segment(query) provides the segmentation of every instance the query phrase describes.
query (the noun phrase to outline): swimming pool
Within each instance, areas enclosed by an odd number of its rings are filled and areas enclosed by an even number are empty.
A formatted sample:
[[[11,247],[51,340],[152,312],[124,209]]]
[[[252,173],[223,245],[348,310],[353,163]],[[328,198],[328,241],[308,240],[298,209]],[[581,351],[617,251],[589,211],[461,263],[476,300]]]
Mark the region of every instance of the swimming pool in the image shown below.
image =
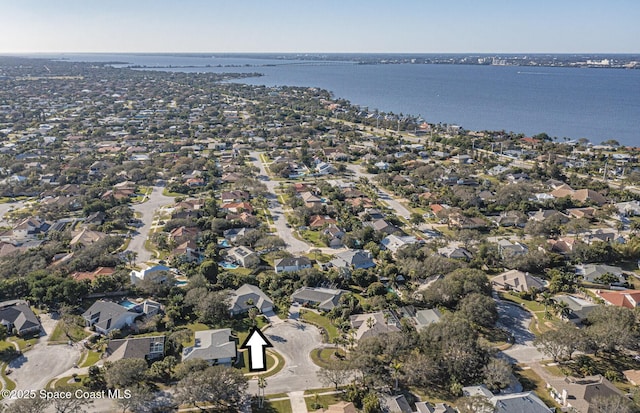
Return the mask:
[[[227,269],[237,269],[239,266],[236,264],[231,263],[224,261],[219,264],[222,268]]]
[[[125,301],[122,301],[118,304],[120,305],[128,309],[129,309],[133,308],[137,306],[137,304],[132,302],[128,300],[123,300]]]

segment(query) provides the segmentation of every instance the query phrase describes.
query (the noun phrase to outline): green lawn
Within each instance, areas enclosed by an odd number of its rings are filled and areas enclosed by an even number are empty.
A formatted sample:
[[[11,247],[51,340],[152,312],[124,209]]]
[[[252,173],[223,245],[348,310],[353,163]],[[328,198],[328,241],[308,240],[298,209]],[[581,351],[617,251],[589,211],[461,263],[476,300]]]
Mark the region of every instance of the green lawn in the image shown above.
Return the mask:
[[[234,366],[237,368],[244,374],[251,378],[251,377],[258,376],[266,378],[274,375],[281,371],[285,366],[285,361],[283,357],[276,352],[271,350],[267,350],[267,370],[271,369],[275,364],[277,359],[278,365],[273,371],[262,373],[249,373],[248,356],[248,351],[244,350],[239,352],[239,362]]]
[[[102,353],[103,352],[92,351],[94,350],[89,350],[80,366],[78,367],[88,367],[93,365],[101,359]]]
[[[326,246],[321,240],[321,235],[322,235],[320,231],[306,230],[304,231],[299,231],[300,234],[303,239],[317,247],[326,247]]]
[[[272,401],[266,400],[263,408],[259,409],[257,406],[257,400],[252,405],[252,411],[255,413],[292,413],[291,402],[287,399],[287,400]]]
[[[320,367],[328,368],[337,364],[346,363],[346,355],[345,351],[336,347],[332,347],[328,348],[320,348],[312,350],[310,356],[313,362]],[[337,351],[341,358],[336,357],[335,352]]]
[[[336,394],[320,395],[305,397],[305,401],[307,408],[307,410],[311,412],[317,410],[317,406],[315,406],[316,403],[321,405],[325,410],[330,405],[335,404],[343,400],[340,393]]]
[[[546,405],[556,407],[559,411],[560,406],[553,399],[547,390],[545,381],[531,369],[525,370],[516,367],[515,374],[518,379],[523,386],[524,391],[533,391]]]
[[[325,329],[327,333],[328,337],[328,342],[333,342],[334,338],[339,336],[338,330],[331,322],[327,317],[323,316],[311,311],[302,311],[300,312],[302,320],[309,322],[318,326]]]
[[[58,322],[56,326],[49,339],[49,343],[65,343],[70,339],[74,342],[78,342],[88,337],[90,334],[81,327],[75,324],[71,324],[69,328],[68,335],[63,331],[62,322]]]
[[[0,341],[0,352],[8,348],[10,348],[14,347],[13,344],[7,341],[3,340],[4,341]]]
[[[10,341],[17,343],[20,350],[20,351],[24,351],[27,349],[31,348],[37,342],[39,338],[38,337],[26,338],[14,337],[10,337]]]

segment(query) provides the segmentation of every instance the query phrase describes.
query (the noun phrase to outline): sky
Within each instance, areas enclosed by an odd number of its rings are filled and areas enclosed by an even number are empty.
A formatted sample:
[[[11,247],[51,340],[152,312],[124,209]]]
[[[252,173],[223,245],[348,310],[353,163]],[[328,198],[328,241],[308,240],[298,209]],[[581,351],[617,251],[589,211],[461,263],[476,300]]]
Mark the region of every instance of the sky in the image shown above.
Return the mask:
[[[322,53],[338,52],[379,53],[640,53],[640,0],[303,0],[0,0],[0,53],[105,52],[299,52]]]

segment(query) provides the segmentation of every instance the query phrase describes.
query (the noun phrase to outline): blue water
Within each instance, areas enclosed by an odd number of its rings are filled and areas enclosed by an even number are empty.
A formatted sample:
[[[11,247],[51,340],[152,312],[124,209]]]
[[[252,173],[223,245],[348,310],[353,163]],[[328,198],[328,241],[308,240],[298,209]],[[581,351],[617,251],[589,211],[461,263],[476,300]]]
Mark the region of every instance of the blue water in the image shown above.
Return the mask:
[[[236,269],[239,267],[238,265],[223,261],[219,263],[220,266],[225,269]]]
[[[125,300],[121,302],[118,304],[128,309],[132,309],[132,308],[136,307],[137,304],[134,303],[128,300]]]
[[[312,86],[330,90],[335,96],[369,108],[389,112],[420,115],[429,122],[456,124],[471,130],[506,130],[530,135],[545,132],[552,136],[571,139],[586,138],[595,143],[614,138],[622,144],[640,146],[640,70],[607,69],[446,65],[357,65],[346,62],[322,63],[240,57],[223,58],[159,55],[91,54],[81,55],[48,56],[87,61],[126,61],[136,65],[191,65],[195,67],[155,69],[188,72],[261,72],[264,76],[258,78],[242,79],[243,83],[272,86]]]

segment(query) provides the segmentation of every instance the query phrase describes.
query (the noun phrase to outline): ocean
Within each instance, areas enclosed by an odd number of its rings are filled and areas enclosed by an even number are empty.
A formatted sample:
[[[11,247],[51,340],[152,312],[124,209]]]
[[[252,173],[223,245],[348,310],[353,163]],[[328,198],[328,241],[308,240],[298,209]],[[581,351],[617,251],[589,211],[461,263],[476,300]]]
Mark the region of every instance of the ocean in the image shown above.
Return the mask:
[[[88,54],[84,55],[54,55],[37,57],[53,57],[79,61],[109,61],[128,62],[122,65],[161,66],[152,70],[192,72],[260,72],[262,77],[242,79],[242,83],[272,86],[299,86],[318,87],[331,91],[336,98],[344,98],[355,104],[386,112],[418,115],[431,123],[455,124],[471,130],[503,130],[532,135],[544,132],[558,140],[586,138],[595,144],[612,138],[624,145],[640,146],[640,70],[587,68],[406,64],[355,64],[351,62],[322,62],[244,57],[218,57],[214,55]]]

